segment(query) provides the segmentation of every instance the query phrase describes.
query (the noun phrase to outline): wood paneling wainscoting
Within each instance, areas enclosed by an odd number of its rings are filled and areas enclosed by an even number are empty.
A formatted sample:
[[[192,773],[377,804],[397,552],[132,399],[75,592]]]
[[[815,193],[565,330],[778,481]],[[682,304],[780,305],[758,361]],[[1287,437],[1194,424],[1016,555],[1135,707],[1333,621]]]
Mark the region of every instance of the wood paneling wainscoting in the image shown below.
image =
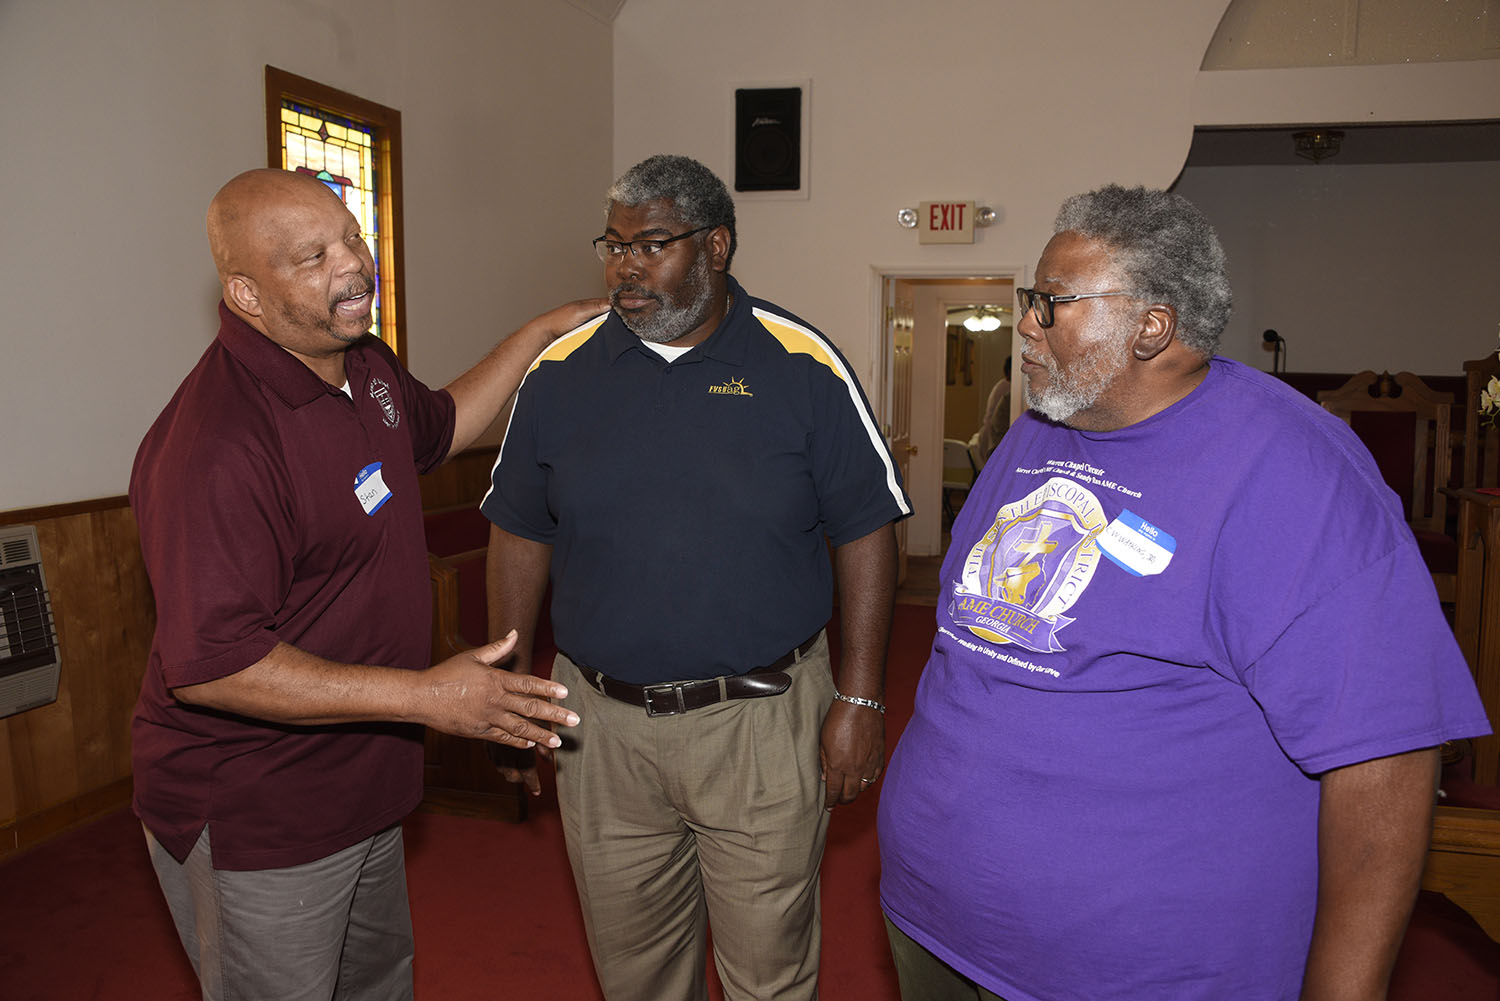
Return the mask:
[[[57,627],[61,666],[57,701],[0,720],[0,858],[33,845],[73,825],[127,805],[131,796],[129,726],[155,627],[154,604],[141,556],[135,520],[124,496],[65,505],[0,512],[0,524],[35,526]]]
[[[472,447],[454,456],[437,469],[421,478],[422,507],[424,511],[449,508],[461,505],[477,506],[490,487],[492,470],[498,454],[498,445]]]

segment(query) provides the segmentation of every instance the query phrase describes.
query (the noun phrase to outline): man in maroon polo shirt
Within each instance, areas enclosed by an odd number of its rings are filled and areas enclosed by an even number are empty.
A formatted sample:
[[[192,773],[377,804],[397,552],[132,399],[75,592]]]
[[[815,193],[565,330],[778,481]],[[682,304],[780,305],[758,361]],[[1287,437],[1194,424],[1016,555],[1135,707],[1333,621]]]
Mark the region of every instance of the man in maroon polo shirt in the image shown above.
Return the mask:
[[[230,180],[209,206],[207,233],[223,289],[219,334],[142,441],[129,489],[158,610],[158,627],[133,724],[134,804],[182,941],[200,977],[204,998],[410,998],[412,944],[399,822],[421,799],[422,725],[520,747],[560,742],[543,724],[574,725],[578,716],[547,701],[567,694],[559,684],[490,667],[509,652],[515,636],[429,667],[430,605],[418,477],[470,443],[495,417],[531,360],[552,338],[608,308],[602,299],[569,304],[531,321],[444,389],[434,392],[410,376],[383,343],[368,335],[375,269],[357,222],[331,190],[310,176],[256,169]]]

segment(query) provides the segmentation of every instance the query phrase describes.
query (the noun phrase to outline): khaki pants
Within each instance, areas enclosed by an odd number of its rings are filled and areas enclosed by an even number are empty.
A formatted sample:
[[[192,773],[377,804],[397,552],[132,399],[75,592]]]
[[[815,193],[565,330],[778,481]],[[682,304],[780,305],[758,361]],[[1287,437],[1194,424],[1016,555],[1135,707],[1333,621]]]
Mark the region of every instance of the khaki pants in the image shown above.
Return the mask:
[[[800,662],[787,669],[793,685],[779,696],[729,701],[675,716],[648,717],[645,711],[599,694],[564,655],[558,654],[552,675],[571,692],[563,702],[583,720],[556,753],[558,794],[569,854],[597,974],[608,1001],[705,1001],[706,925],[711,924],[714,958],[727,1001],[774,998],[784,1001],[816,999],[820,942],[818,877],[828,824],[819,764],[820,730],[834,692],[825,635]]]

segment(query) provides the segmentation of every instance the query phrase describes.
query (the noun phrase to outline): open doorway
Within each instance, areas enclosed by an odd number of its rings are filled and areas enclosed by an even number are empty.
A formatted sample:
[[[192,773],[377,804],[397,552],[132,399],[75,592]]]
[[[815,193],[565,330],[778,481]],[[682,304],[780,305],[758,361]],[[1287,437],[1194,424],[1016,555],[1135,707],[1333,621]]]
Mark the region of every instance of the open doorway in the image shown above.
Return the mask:
[[[946,329],[942,495],[943,529],[945,539],[957,511],[982,466],[1009,425],[1013,322],[1012,289],[1007,282],[1003,288],[975,290],[984,294],[964,303],[946,303]],[[995,298],[1002,291],[1005,298]]]
[[[993,381],[989,373],[1001,370],[1010,346],[1009,312],[993,331],[971,331],[962,324],[982,306],[1010,309],[1016,285],[1024,278],[1018,266],[985,274],[923,273],[919,271],[877,270],[882,322],[874,352],[878,387],[874,396],[913,505],[913,515],[898,534],[904,556],[939,557],[945,544],[943,490],[945,468],[943,439],[950,436],[966,442],[978,429]],[[955,396],[949,413],[950,367]],[[950,339],[950,318],[957,320],[958,329]]]

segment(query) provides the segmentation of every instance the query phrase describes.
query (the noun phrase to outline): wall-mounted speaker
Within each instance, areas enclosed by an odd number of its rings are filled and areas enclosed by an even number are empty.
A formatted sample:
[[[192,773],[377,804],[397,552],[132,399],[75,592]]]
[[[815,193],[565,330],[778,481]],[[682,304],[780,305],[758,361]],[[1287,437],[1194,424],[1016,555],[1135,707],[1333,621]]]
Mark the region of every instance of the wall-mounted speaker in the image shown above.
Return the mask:
[[[798,191],[801,187],[803,90],[799,87],[736,89],[735,97],[735,191]]]

